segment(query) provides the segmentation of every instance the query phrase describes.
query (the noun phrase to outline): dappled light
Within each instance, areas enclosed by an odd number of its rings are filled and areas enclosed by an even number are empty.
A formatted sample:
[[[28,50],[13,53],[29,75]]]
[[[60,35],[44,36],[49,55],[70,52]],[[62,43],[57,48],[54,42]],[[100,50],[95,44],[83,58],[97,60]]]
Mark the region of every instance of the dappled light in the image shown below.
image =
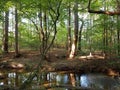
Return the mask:
[[[116,71],[109,68],[108,70],[108,74],[109,76],[118,77],[120,76],[119,72],[116,72]]]
[[[102,60],[103,59],[104,61],[104,56],[103,55],[99,55],[95,54],[94,55],[90,54],[91,55],[79,56],[79,59],[101,59]]]
[[[69,57],[71,59],[74,57],[75,53],[75,48],[76,48],[74,43],[73,42],[71,49],[71,51]]]
[[[12,62],[12,64],[11,62],[9,67],[8,65],[9,68],[18,69],[24,68],[24,65],[19,63]]]

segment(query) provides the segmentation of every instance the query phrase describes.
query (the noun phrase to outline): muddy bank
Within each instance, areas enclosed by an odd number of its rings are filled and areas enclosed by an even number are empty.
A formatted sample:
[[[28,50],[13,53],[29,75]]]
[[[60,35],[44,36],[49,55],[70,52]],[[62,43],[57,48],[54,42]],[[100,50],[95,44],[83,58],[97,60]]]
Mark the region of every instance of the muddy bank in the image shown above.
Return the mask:
[[[41,63],[41,66],[44,72],[45,71],[72,71],[82,73],[94,73],[92,72],[105,73],[111,75],[116,76],[120,75],[120,59],[104,59],[104,57],[99,55],[87,56],[79,56],[79,55],[75,58],[71,60],[67,59],[65,56],[66,51],[59,49],[61,50],[57,49],[58,50],[53,50],[50,52],[49,53],[48,58],[45,60],[40,61],[40,57],[38,51],[24,52],[23,53],[22,57],[18,58],[12,58],[10,54],[2,58],[1,57],[0,64],[0,69],[14,69],[18,70],[19,69],[23,69],[27,70],[32,71],[37,67],[38,63],[42,62]]]
[[[120,60],[104,60],[98,59],[100,60],[88,60],[84,61],[80,60],[63,60],[50,63],[47,64],[43,67],[47,69],[45,70],[56,71],[70,71],[82,73],[97,73],[95,72],[99,73],[103,73],[113,76],[119,76],[120,74]]]

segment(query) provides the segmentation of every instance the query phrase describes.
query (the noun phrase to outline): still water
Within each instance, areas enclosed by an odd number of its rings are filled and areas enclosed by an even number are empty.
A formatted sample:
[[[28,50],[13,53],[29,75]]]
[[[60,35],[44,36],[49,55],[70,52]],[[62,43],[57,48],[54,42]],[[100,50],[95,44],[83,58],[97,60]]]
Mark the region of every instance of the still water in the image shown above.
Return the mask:
[[[50,72],[48,73],[43,73],[39,74],[36,76],[34,78],[31,85],[29,86],[28,87],[26,90],[120,90],[120,79],[119,77],[115,78],[107,76],[108,75],[100,74],[81,74],[77,73],[63,72]],[[0,87],[5,86],[20,87],[21,84],[24,83],[25,79],[26,81],[27,79],[30,74],[30,72],[21,73],[15,72],[10,72],[8,73],[4,72],[0,72]],[[0,90],[2,90],[1,88]]]

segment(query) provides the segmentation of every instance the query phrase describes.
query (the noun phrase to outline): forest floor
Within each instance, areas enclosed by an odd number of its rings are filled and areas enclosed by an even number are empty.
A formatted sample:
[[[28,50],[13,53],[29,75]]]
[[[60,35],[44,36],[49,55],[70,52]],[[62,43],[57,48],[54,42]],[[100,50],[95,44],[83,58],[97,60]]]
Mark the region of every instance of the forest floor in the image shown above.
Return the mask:
[[[15,69],[19,70],[25,68],[23,69],[31,70],[35,69],[39,62],[42,62],[42,68],[43,70],[52,71],[69,71],[83,73],[88,73],[92,72],[105,73],[109,75],[116,76],[120,75],[120,59],[115,58],[109,59],[104,59],[104,57],[102,55],[98,54],[88,55],[84,55],[82,56],[78,54],[74,59],[67,59],[66,56],[66,51],[63,49],[52,49],[52,50],[48,52],[47,59],[43,61],[40,61],[40,56],[38,51],[21,51],[21,56],[18,58],[14,58],[14,52],[10,52],[9,54],[4,55],[0,55],[0,69]]]

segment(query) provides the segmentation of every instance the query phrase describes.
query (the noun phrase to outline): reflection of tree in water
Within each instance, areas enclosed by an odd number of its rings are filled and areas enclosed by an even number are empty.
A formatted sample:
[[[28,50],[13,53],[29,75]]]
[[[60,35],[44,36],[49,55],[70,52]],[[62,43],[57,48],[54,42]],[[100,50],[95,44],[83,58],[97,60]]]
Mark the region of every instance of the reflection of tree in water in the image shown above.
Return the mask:
[[[70,73],[69,76],[71,85],[74,86],[76,86],[76,82],[75,75],[74,73]]]
[[[3,84],[8,85],[8,74],[6,73],[0,72],[0,82],[1,80],[0,85],[5,85]]]
[[[48,73],[41,73],[33,79],[33,81],[30,86],[26,88],[29,89],[33,89],[38,88],[40,89],[42,87],[52,89],[52,88],[56,88],[56,89],[61,87],[62,88],[93,88],[109,90],[111,89],[114,90],[119,90],[120,88],[120,81],[116,81],[116,79],[103,75],[99,74],[88,74],[82,75],[74,73],[64,73],[54,72],[50,72]],[[30,72],[24,73],[12,72],[14,73],[3,73],[3,74],[5,78],[1,80],[0,81],[0,87],[1,89],[1,85],[2,85],[14,87],[18,87],[27,79],[30,74]]]

